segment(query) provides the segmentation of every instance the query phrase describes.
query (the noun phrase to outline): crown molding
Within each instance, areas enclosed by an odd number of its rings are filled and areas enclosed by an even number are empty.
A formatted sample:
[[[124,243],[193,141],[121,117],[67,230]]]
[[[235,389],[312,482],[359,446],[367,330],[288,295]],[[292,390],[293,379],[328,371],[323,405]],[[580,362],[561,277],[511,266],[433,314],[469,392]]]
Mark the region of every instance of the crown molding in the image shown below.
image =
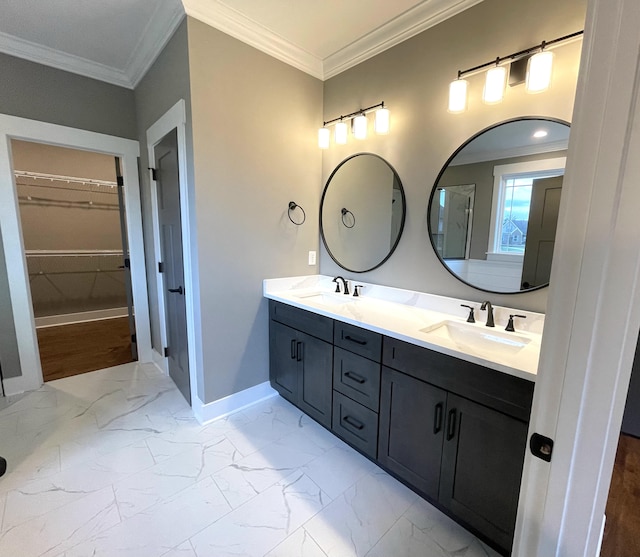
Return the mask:
[[[5,33],[0,33],[0,51],[10,55],[44,65],[124,87],[131,87],[129,78],[124,71],[77,56],[46,47]]]
[[[450,0],[427,0],[402,14],[385,24],[324,59],[323,64],[323,76],[325,80],[330,78],[410,38],[450,18],[483,1],[484,0],[460,0],[454,3]]]
[[[136,87],[153,64],[171,38],[185,16],[184,10],[181,2],[164,2],[159,2],[152,16],[146,26],[136,46],[127,63],[125,71],[132,89]]]
[[[182,0],[187,15],[215,28],[263,52],[319,79],[323,79],[323,67],[322,60],[302,49],[242,14],[215,0]]]

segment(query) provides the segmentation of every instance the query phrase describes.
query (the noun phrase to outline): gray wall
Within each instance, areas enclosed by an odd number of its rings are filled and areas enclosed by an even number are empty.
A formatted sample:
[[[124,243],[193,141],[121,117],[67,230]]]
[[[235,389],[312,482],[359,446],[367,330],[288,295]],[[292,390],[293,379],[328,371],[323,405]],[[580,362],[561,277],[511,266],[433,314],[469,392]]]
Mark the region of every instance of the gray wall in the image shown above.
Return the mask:
[[[571,121],[581,45],[580,41],[556,48],[553,85],[549,92],[529,96],[522,86],[508,89],[505,100],[500,105],[486,106],[481,101],[483,75],[469,76],[470,90],[469,111],[456,115],[447,113],[448,86],[458,71],[581,29],[584,25],[586,0],[536,0],[486,0],[462,13],[324,82],[324,120],[384,101],[391,110],[391,133],[387,136],[372,136],[362,142],[352,139],[344,146],[332,145],[323,155],[323,182],[327,180],[333,168],[349,155],[363,151],[375,152],[385,158],[396,168],[405,189],[408,208],[404,233],[396,252],[381,268],[360,276],[365,281],[481,301],[487,294],[456,281],[440,263],[430,244],[427,227],[427,204],[433,184],[442,166],[453,151],[469,137],[496,122],[523,115],[547,116]],[[548,292],[544,290],[508,296],[491,294],[492,302],[537,311],[545,311]],[[341,274],[342,269],[333,262],[323,248],[320,259],[320,272],[329,275]]]
[[[133,91],[117,86],[0,53],[0,107],[0,113],[113,135],[136,140],[136,117]]]
[[[150,190],[152,186],[147,168],[153,165],[149,163],[146,139],[146,131],[178,101],[183,98],[186,104],[187,122],[186,129],[188,158],[190,166],[188,177],[191,190],[193,190],[193,150],[192,141],[187,26],[185,18],[150,69],[134,90],[138,125],[137,138],[140,143],[140,164],[141,172],[140,182],[143,213],[143,224],[148,282],[148,290],[151,324],[152,347],[162,354],[162,348],[158,308],[157,277],[157,255],[154,253]]]
[[[321,186],[321,153],[317,146],[317,129],[322,119],[322,82],[194,19],[188,19],[195,174],[196,217],[198,244],[203,360],[205,377],[204,402],[212,401],[268,380],[268,324],[267,303],[262,297],[262,279],[316,273],[317,266],[307,266],[307,251],[318,249],[319,228],[318,215]],[[287,205],[292,199],[305,209],[307,217],[303,226],[295,226],[287,219]]]
[[[13,311],[10,297],[8,279],[2,238],[0,232],[0,316],[2,316],[0,320],[0,362],[4,379],[21,376],[21,369],[17,343],[17,338],[14,323]]]

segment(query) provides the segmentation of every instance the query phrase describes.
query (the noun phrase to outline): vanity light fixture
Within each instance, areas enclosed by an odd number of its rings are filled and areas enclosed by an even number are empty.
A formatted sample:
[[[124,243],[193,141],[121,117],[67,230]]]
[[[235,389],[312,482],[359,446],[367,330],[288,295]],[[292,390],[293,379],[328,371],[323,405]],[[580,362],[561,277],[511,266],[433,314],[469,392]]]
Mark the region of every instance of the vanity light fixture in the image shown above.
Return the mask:
[[[336,144],[346,144],[348,135],[348,128],[346,123],[341,120],[335,124],[335,140]]]
[[[507,64],[510,68],[509,86],[515,86],[525,82],[527,92],[536,93],[547,90],[551,82],[553,62],[553,53],[546,49],[577,39],[585,30],[581,30],[558,38],[551,41],[544,41],[540,44],[493,60],[466,70],[459,70],[457,79],[451,82],[449,88],[449,104],[448,111],[452,113],[460,113],[466,110],[467,104],[468,82],[463,77],[477,74],[486,70],[485,85],[483,93],[483,101],[488,104],[498,103],[503,99],[507,73]],[[523,63],[527,64],[525,75]]]
[[[367,135],[368,120],[365,114],[361,113],[353,119],[353,134],[355,138],[361,140],[366,139]]]
[[[381,135],[388,134],[390,129],[390,115],[389,111],[385,106],[384,101],[375,105],[361,109],[346,115],[342,115],[331,120],[323,122],[323,126],[318,131],[318,146],[322,149],[328,149],[330,141],[330,135],[329,126],[334,126],[334,142],[337,144],[346,144],[348,137],[348,121],[351,120],[352,130],[353,136],[357,139],[363,139],[367,138],[368,124],[367,114],[375,111],[374,130],[376,134]]]
[[[460,71],[458,77],[459,78],[451,82],[449,89],[449,104],[448,111],[452,113],[460,113],[465,111],[467,107],[467,101],[468,81],[460,78]]]
[[[387,135],[390,131],[390,111],[386,108],[380,108],[375,111],[374,130],[376,134],[381,135]]]
[[[541,51],[533,56],[529,59],[526,80],[526,90],[530,93],[537,93],[545,91],[550,87],[553,63],[553,53],[544,49],[545,45],[543,42]]]
[[[328,149],[330,142],[330,131],[328,127],[323,127],[318,129],[318,144],[319,148],[324,149]]]
[[[494,104],[502,101],[503,100],[506,83],[507,69],[505,66],[499,66],[497,61],[496,66],[488,70],[486,74],[484,90],[483,91],[483,101],[487,104]]]

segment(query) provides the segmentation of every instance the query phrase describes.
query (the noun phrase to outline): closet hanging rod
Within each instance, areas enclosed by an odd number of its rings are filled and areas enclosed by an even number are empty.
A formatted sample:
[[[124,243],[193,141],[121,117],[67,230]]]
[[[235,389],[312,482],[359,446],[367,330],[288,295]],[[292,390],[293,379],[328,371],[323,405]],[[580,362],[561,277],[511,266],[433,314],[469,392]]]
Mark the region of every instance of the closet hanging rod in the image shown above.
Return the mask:
[[[40,256],[47,257],[77,257],[100,256],[124,256],[123,250],[25,250],[25,256],[30,257]]]
[[[14,173],[15,177],[20,177],[34,179],[39,179],[53,181],[60,181],[70,183],[77,183],[87,185],[94,185],[112,187],[117,187],[117,182],[70,176],[34,172],[19,170],[15,170]]]

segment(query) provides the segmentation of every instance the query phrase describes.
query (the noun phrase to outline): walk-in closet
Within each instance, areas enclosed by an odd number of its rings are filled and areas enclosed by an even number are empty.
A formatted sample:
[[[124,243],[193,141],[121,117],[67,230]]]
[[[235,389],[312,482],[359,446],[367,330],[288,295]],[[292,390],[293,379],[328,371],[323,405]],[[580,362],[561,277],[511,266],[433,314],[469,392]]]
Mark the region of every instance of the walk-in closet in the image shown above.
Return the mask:
[[[136,359],[133,320],[122,188],[119,184],[119,162],[114,156],[15,140],[12,144],[13,165],[19,204],[24,251],[28,270],[32,302],[44,379],[46,381],[129,362]]]

